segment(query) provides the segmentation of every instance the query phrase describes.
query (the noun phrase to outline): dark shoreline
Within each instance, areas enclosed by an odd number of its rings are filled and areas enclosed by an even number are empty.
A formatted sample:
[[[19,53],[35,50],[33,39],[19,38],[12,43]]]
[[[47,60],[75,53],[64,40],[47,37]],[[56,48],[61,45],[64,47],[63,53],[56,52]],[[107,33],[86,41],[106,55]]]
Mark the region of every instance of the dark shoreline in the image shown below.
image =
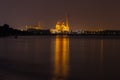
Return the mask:
[[[74,36],[79,37],[88,37],[92,38],[99,37],[118,37],[119,39],[120,35],[120,30],[110,30],[96,31],[88,31],[80,32],[82,31],[74,32],[71,31],[69,32],[53,33],[49,30],[51,29],[42,30],[40,30],[32,29],[23,31],[16,29],[14,29],[8,26],[10,25],[6,24],[2,25],[4,26],[0,26],[0,39],[1,37],[5,37],[14,36],[16,38],[19,36],[67,36],[65,35],[72,37]]]

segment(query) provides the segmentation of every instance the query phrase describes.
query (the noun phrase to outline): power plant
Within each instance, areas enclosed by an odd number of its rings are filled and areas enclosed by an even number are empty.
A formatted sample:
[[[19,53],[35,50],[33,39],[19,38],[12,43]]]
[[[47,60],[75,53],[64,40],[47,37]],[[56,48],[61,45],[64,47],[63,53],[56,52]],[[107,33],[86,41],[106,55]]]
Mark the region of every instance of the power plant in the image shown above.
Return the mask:
[[[56,23],[55,32],[58,33],[69,33],[70,31],[69,22],[68,15],[66,15],[66,22],[64,23],[63,21],[59,21]]]
[[[53,34],[66,34],[70,33],[69,20],[68,14],[66,14],[66,18],[64,23],[64,21],[58,21],[55,26],[54,29],[50,29],[50,32]],[[32,30],[33,31],[34,29],[34,32],[39,30],[43,30],[41,25],[31,26],[27,26],[29,25],[25,26],[25,27],[27,31],[31,31]]]

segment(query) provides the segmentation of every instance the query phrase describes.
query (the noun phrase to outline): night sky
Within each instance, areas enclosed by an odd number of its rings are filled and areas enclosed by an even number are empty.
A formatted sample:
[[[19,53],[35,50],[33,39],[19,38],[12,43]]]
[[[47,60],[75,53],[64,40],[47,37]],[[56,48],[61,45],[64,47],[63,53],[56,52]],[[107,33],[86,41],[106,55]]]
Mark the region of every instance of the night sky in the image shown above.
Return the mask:
[[[65,13],[67,12],[69,13],[69,17],[70,27],[73,29],[94,29],[98,28],[105,29],[120,29],[120,0],[0,0],[0,25],[3,25],[5,22],[14,28],[24,28],[25,25],[34,25],[38,24],[38,22],[46,28],[54,28],[57,21],[60,20],[65,20]]]

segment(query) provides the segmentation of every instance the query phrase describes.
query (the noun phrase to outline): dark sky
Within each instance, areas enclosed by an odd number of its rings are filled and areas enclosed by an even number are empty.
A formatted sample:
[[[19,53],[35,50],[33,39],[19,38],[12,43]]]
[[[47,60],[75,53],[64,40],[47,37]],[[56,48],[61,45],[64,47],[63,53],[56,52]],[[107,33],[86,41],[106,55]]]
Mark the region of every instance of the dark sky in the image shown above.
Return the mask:
[[[70,27],[73,29],[95,29],[99,27],[99,28],[104,29],[120,29],[120,0],[0,0],[0,25],[2,25],[5,23],[6,23],[15,28],[24,28],[25,25],[33,25],[38,24],[39,21],[44,27],[45,28],[54,28],[57,21],[60,20],[65,19],[65,15],[66,11],[69,13],[69,17]]]

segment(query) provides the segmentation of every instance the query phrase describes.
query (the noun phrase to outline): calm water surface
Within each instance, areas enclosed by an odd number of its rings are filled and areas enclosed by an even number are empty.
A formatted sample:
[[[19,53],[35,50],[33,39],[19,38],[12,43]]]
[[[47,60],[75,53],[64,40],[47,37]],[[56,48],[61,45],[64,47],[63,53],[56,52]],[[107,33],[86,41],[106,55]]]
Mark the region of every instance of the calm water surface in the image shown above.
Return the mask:
[[[48,36],[24,36],[26,37],[21,36],[16,39],[14,37],[0,38],[0,80],[118,80],[118,79],[120,75],[120,39],[110,38],[109,39],[105,38],[83,38],[79,37],[55,36],[57,37],[53,36],[52,37]]]

